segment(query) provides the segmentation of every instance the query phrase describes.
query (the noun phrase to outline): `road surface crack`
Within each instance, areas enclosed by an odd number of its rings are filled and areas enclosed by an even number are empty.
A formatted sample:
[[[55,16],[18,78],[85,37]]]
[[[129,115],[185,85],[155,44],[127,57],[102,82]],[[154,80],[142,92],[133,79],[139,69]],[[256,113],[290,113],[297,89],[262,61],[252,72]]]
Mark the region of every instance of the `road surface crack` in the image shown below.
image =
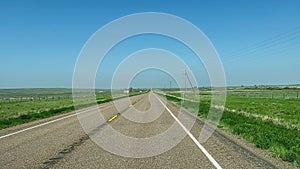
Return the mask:
[[[55,157],[51,158],[44,162],[43,161],[43,166],[40,168],[44,169],[48,169],[51,168],[57,163],[61,160],[68,154],[70,154],[73,150],[74,152],[75,148],[81,145],[87,140],[89,139],[89,136],[87,135],[85,135],[75,142],[74,142],[66,148],[59,152]]]

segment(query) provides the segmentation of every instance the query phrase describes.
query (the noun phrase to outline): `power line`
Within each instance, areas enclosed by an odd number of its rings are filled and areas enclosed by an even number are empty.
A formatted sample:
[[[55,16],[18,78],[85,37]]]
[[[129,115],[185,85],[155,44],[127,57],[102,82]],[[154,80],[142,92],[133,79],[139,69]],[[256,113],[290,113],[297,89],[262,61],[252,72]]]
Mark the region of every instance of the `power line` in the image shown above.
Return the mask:
[[[284,53],[288,51],[288,49],[294,48],[298,49],[300,44],[300,41],[299,43],[287,44],[280,44],[280,48],[271,49],[275,46],[268,47],[260,50],[258,50],[243,54],[229,60],[222,61],[225,63],[236,61],[240,59],[253,59],[263,57],[270,56],[275,54],[277,55],[281,53]],[[298,38],[296,39],[300,39],[300,38]]]
[[[252,45],[241,49],[237,51],[231,53],[229,60],[225,60],[224,62],[226,62],[234,60],[241,58],[245,58],[245,56],[253,55],[254,54],[260,52],[265,51],[274,47],[274,46],[278,46],[284,44],[292,42],[294,40],[298,40],[300,36],[300,27],[298,27],[294,29],[284,33],[282,33],[274,37]],[[297,45],[297,43],[293,43],[293,45]],[[223,56],[229,56],[227,55],[229,54],[225,55]],[[291,45],[287,46],[290,47]]]
[[[271,38],[258,42],[254,43],[250,45],[240,49],[236,51],[231,52],[224,55],[235,55],[242,52],[246,51],[246,52],[254,48],[254,49],[258,47],[258,46],[262,46],[266,44],[270,44],[271,42],[278,41],[281,39],[285,38],[289,36],[294,36],[292,35],[296,34],[300,32],[300,27],[297,27],[293,29],[286,32],[282,33],[279,34],[274,36]]]

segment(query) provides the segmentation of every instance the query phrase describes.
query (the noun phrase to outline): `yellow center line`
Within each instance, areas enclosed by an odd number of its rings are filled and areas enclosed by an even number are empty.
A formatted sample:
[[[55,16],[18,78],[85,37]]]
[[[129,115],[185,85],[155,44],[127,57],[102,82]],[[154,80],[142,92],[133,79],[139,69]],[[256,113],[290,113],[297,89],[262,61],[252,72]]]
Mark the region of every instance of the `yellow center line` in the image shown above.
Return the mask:
[[[114,120],[114,119],[118,117],[118,114],[117,114],[113,116],[107,121],[110,122]]]

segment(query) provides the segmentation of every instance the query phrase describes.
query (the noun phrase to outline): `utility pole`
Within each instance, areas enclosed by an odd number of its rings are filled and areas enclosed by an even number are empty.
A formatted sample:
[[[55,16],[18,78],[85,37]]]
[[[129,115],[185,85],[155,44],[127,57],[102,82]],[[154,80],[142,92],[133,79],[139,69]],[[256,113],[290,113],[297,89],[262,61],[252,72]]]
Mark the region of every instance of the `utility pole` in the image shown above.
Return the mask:
[[[185,100],[185,96],[187,89],[187,81],[186,74],[187,76],[186,69],[184,69],[184,83],[185,87],[184,85],[185,90],[184,88],[183,98],[183,102]]]
[[[186,77],[188,81],[190,86],[194,93],[195,93],[195,90],[191,81],[186,71]]]
[[[184,73],[185,77],[185,94],[187,91],[187,75],[186,68]]]
[[[171,90],[171,82],[173,81],[169,81],[170,87]]]

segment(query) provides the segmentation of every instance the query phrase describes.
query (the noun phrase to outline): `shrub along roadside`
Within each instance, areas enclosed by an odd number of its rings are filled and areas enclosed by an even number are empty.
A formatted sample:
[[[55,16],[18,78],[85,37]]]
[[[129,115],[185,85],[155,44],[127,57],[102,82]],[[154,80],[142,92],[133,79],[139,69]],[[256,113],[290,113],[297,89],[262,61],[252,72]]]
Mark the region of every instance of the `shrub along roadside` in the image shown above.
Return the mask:
[[[175,103],[180,103],[181,101],[181,99],[176,97],[174,97],[170,95],[166,95],[167,100],[177,102]]]

